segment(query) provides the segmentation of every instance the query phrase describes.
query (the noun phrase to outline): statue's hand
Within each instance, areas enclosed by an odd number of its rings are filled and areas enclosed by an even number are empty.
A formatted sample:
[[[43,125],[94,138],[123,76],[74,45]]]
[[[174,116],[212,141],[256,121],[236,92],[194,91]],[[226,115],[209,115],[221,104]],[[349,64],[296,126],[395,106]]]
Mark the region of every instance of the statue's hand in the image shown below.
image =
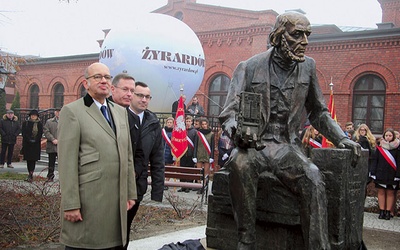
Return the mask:
[[[361,146],[357,143],[347,138],[343,138],[340,142],[339,141],[338,148],[344,148],[351,149],[352,151],[352,166],[355,167],[361,155]]]
[[[242,149],[247,149],[251,147],[250,143],[248,139],[249,138],[243,138],[239,135],[235,135],[235,139],[234,141],[236,146]],[[245,136],[247,136],[246,134]]]

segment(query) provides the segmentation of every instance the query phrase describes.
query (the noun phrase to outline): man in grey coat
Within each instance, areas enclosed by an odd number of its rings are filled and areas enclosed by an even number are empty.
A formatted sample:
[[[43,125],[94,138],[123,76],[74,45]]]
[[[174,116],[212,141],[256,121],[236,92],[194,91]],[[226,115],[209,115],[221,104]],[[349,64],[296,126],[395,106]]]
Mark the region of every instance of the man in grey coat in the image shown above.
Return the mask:
[[[60,242],[66,245],[66,249],[120,249],[126,241],[127,211],[132,208],[137,198],[134,172],[133,159],[128,120],[126,109],[107,100],[110,90],[111,80],[110,71],[106,65],[99,63],[93,63],[85,71],[84,85],[88,92],[86,96],[66,105],[61,109],[58,130],[58,150],[61,193],[61,232]]]
[[[341,129],[331,117],[327,109],[316,75],[315,60],[304,55],[311,29],[311,25],[305,16],[295,12],[288,12],[278,16],[275,26],[270,35],[270,42],[273,47],[263,53],[254,56],[246,61],[240,63],[235,69],[225,105],[220,117],[221,124],[230,137],[234,139],[236,147],[233,151],[230,159],[225,166],[229,170],[230,192],[238,233],[239,242],[237,249],[256,249],[256,202],[258,182],[258,176],[263,172],[267,171],[273,174],[293,193],[299,198],[300,214],[305,249],[330,249],[327,226],[327,206],[325,188],[323,178],[319,170],[303,153],[301,149],[301,140],[298,132],[300,127],[303,111],[307,112],[311,124],[339,148],[351,148],[354,153],[354,163],[359,159],[361,149],[357,144],[346,137]],[[256,144],[250,143],[255,137],[246,133],[245,123],[237,124],[240,110],[240,95],[244,92],[260,94],[260,120],[258,126],[258,140]]]
[[[54,176],[55,164],[57,156],[57,146],[58,142],[57,137],[57,131],[59,116],[60,108],[56,108],[54,111],[54,117],[50,119],[47,120],[43,128],[44,136],[45,136],[47,140],[46,147],[46,153],[48,153],[48,167],[47,182],[51,182],[54,180]]]

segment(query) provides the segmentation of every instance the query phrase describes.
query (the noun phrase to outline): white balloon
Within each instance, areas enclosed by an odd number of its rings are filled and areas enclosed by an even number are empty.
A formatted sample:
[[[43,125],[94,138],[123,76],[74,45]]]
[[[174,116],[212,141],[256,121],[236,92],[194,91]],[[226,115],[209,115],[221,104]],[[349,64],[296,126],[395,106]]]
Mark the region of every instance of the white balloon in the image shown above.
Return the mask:
[[[189,101],[197,91],[203,79],[205,66],[204,52],[200,42],[197,36],[191,28],[181,21],[173,17],[166,15],[154,13],[149,13],[137,17],[132,24],[127,23],[125,27],[112,28],[104,40],[100,54],[100,62],[106,64],[110,69],[111,74],[114,76],[119,73],[127,73],[133,76],[136,81],[141,81],[149,85],[153,98],[150,102],[149,109],[156,112],[171,112],[172,103],[179,98],[181,86],[183,85],[183,92]]]

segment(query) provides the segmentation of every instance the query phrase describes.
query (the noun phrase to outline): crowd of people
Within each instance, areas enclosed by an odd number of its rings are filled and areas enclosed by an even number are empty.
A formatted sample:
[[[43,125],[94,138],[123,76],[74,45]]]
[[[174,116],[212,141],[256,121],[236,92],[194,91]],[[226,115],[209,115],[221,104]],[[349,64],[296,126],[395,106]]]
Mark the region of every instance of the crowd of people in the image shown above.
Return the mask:
[[[368,165],[364,167],[368,168],[367,184],[373,182],[377,190],[378,198],[379,213],[378,218],[381,219],[389,220],[395,216],[400,216],[400,212],[397,212],[396,203],[396,198],[397,192],[400,188],[400,169],[396,166],[400,164],[400,139],[399,132],[389,128],[385,130],[381,137],[375,137],[369,128],[366,124],[361,124],[354,128],[353,122],[347,122],[343,131],[350,139],[358,143],[364,149],[368,150],[369,154]],[[323,147],[322,143],[323,137],[316,129],[309,125],[304,130],[302,137],[302,142],[304,153],[309,157],[313,148],[319,148]]]
[[[176,161],[171,152],[171,148],[170,143],[175,116],[178,104],[178,101],[174,102],[172,106],[172,111],[173,117],[168,117],[165,121],[165,126],[163,129],[163,135],[165,142],[165,164],[170,165],[178,164],[185,167],[192,167],[203,168],[207,176],[213,171],[218,171],[224,164],[227,160],[234,146],[232,141],[221,128],[216,136],[214,133],[215,131],[210,126],[210,122],[204,115],[204,109],[198,102],[197,96],[193,96],[193,102],[184,110],[186,114],[185,118],[185,122],[187,134],[188,146],[187,150],[178,163]],[[180,192],[190,192],[191,188],[182,188],[177,191]],[[218,150],[218,162],[214,161],[216,147]],[[195,190],[198,194],[202,194],[205,190]],[[186,96],[182,95],[182,99],[186,101]],[[218,141],[218,145],[215,144],[216,137]]]

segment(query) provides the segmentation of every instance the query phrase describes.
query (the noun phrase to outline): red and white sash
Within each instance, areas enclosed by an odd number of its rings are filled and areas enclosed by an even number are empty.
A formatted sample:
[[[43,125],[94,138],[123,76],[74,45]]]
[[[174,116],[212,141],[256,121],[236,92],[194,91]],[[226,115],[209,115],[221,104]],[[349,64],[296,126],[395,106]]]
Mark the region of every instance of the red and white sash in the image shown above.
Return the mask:
[[[167,131],[166,133],[165,128],[163,128],[162,131],[162,135],[165,141],[170,148],[172,148],[171,145],[171,141],[167,134]]]
[[[205,136],[199,131],[197,131],[197,133],[202,143],[206,149],[207,152],[210,157],[211,155],[211,148]]]
[[[385,159],[394,170],[398,169],[397,168],[396,162],[394,158],[390,152],[386,149],[379,146],[375,147],[378,149]]]
[[[322,148],[322,144],[315,140],[311,138],[310,137],[309,144],[314,148]]]
[[[188,135],[187,137],[187,141],[189,146],[193,149],[194,149],[194,143],[189,137]]]
[[[213,158],[213,156],[211,156],[211,148],[205,136],[199,131],[197,131],[197,133],[208,154],[210,158]],[[210,166],[210,170],[213,170],[214,168],[214,161]]]

